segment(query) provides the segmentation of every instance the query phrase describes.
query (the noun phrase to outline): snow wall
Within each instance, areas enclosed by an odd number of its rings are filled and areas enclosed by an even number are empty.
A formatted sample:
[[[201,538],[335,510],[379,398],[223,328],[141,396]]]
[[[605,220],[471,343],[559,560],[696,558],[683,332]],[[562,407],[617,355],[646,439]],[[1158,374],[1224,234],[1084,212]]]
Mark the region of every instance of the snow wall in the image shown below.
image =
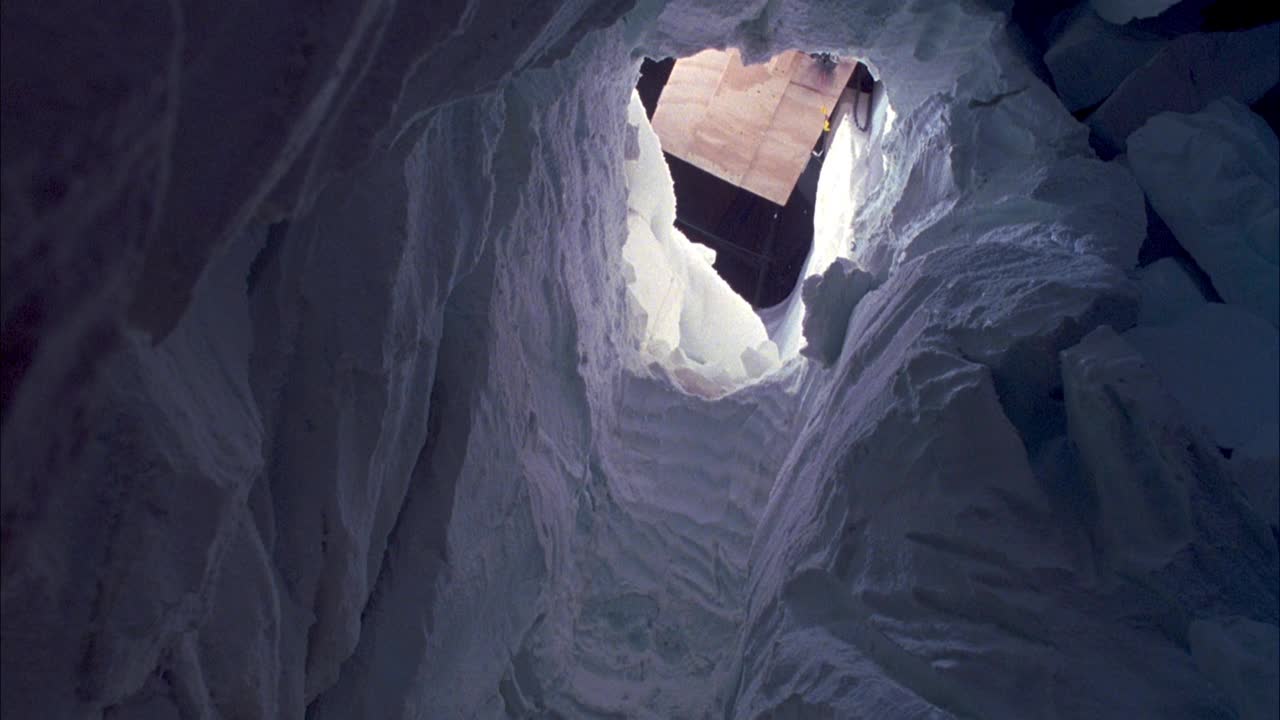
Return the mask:
[[[1277,595],[1274,326],[1236,305],[1209,305],[1178,268],[1134,270],[1148,220],[1143,189],[1123,163],[1097,160],[1087,134],[1034,71],[999,10],[960,2],[638,2],[580,3],[259,5],[228,15],[220,5],[116,6],[88,16],[38,4],[4,6],[4,89],[3,713],[4,717],[427,718],[1267,717],[1275,708]],[[628,292],[628,104],[641,59],[730,45],[757,60],[791,47],[864,58],[884,84],[895,117],[823,174],[819,201],[826,260],[812,259],[805,284],[770,323],[780,364],[734,392],[693,392],[671,366],[647,361]],[[1160,364],[1151,357],[1193,347],[1211,326],[1218,350]],[[1238,346],[1263,352],[1224,374],[1213,364]],[[1217,382],[1222,393],[1189,392],[1177,377]]]

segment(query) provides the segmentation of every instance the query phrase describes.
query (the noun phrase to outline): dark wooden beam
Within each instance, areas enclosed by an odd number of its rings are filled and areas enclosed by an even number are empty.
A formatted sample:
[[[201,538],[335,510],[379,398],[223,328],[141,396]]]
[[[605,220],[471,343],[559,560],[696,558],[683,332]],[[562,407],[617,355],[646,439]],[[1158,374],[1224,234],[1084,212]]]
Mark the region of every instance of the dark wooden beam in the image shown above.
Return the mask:
[[[761,269],[762,273],[767,271],[772,262],[770,257],[739,246],[709,230],[677,216],[675,223],[676,227],[690,235],[697,236],[689,238],[704,241],[718,252],[724,251]]]

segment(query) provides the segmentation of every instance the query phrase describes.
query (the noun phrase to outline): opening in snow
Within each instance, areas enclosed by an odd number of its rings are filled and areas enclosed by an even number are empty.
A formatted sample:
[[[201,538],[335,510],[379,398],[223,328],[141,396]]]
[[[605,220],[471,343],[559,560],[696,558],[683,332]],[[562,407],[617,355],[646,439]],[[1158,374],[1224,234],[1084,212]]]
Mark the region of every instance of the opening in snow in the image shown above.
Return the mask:
[[[677,61],[646,62],[629,108],[626,169],[629,192],[628,239],[624,247],[629,299],[642,361],[662,365],[685,390],[715,397],[759,380],[797,354],[805,337],[803,281],[852,256],[852,222],[855,198],[873,137],[883,132],[886,105],[878,84],[863,64],[828,54],[784,53],[759,66],[743,66],[733,51],[708,51]]]

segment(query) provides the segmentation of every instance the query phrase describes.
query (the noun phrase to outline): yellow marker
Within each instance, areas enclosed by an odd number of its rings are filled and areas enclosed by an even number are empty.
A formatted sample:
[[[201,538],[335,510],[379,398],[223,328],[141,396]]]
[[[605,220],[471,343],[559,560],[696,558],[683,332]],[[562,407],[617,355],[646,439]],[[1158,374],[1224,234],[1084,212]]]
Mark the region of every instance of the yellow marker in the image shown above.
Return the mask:
[[[825,106],[820,106],[822,114],[824,115],[824,132],[829,132],[831,129],[830,125],[828,112]]]

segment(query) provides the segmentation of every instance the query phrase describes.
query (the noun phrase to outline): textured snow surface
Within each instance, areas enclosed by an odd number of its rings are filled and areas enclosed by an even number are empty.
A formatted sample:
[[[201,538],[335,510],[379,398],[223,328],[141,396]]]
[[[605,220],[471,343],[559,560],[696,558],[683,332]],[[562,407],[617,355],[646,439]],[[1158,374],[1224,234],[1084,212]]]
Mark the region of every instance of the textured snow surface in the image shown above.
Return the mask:
[[[811,248],[798,280],[797,288],[787,300],[768,311],[770,337],[775,341],[783,358],[792,358],[801,350],[807,311],[803,290],[804,284],[840,263],[848,271],[855,265],[843,262],[851,259],[857,240],[853,227],[855,213],[885,176],[887,160],[882,146],[895,114],[880,84],[871,97],[871,119],[866,133],[857,131],[850,116],[853,109],[848,102],[840,103],[831,116],[832,129],[819,176],[814,212],[814,232]],[[844,325],[838,325],[838,332],[843,333]]]
[[[1222,447],[1233,448],[1244,447],[1261,430],[1280,421],[1280,378],[1273,371],[1280,362],[1280,337],[1272,327],[1248,311],[1229,305],[1215,303],[1202,305],[1174,322],[1160,327],[1137,327],[1126,334],[1127,339],[1139,349],[1173,395],[1185,404],[1189,415],[1208,426],[1212,438]]]
[[[7,718],[447,718],[1254,717],[1275,706],[1277,619],[1275,329],[1243,307],[1196,302],[1164,264],[1135,269],[1147,222],[1142,189],[1124,166],[1096,159],[1084,128],[1033,71],[999,13],[971,3],[641,2],[269,5],[240,10],[189,3],[170,15],[128,4],[64,15],[46,4],[6,5],[3,34],[3,524],[0,714]],[[732,45],[756,60],[793,47],[863,58],[883,83],[869,135],[838,122],[819,184],[808,284],[763,321],[723,288],[702,251],[670,231],[674,208],[652,136],[631,102],[641,56],[677,56]],[[1226,171],[1237,161],[1223,150],[1211,158],[1173,154],[1168,176],[1216,159]],[[664,314],[663,280],[680,290],[679,313]],[[1244,180],[1213,165],[1214,189]]]
[[[1215,101],[1196,114],[1164,113],[1153,118],[1129,138],[1128,162],[1157,212],[1212,280],[1215,288],[1227,302],[1244,306],[1275,326],[1280,326],[1280,141],[1262,119],[1241,104],[1229,98]]]
[[[1249,720],[1263,720],[1280,716],[1280,681],[1277,677],[1277,666],[1280,660],[1280,631],[1274,626],[1240,617],[1231,617],[1218,620],[1197,620],[1190,625],[1188,637],[1192,655],[1203,671],[1227,693],[1240,717]]]

